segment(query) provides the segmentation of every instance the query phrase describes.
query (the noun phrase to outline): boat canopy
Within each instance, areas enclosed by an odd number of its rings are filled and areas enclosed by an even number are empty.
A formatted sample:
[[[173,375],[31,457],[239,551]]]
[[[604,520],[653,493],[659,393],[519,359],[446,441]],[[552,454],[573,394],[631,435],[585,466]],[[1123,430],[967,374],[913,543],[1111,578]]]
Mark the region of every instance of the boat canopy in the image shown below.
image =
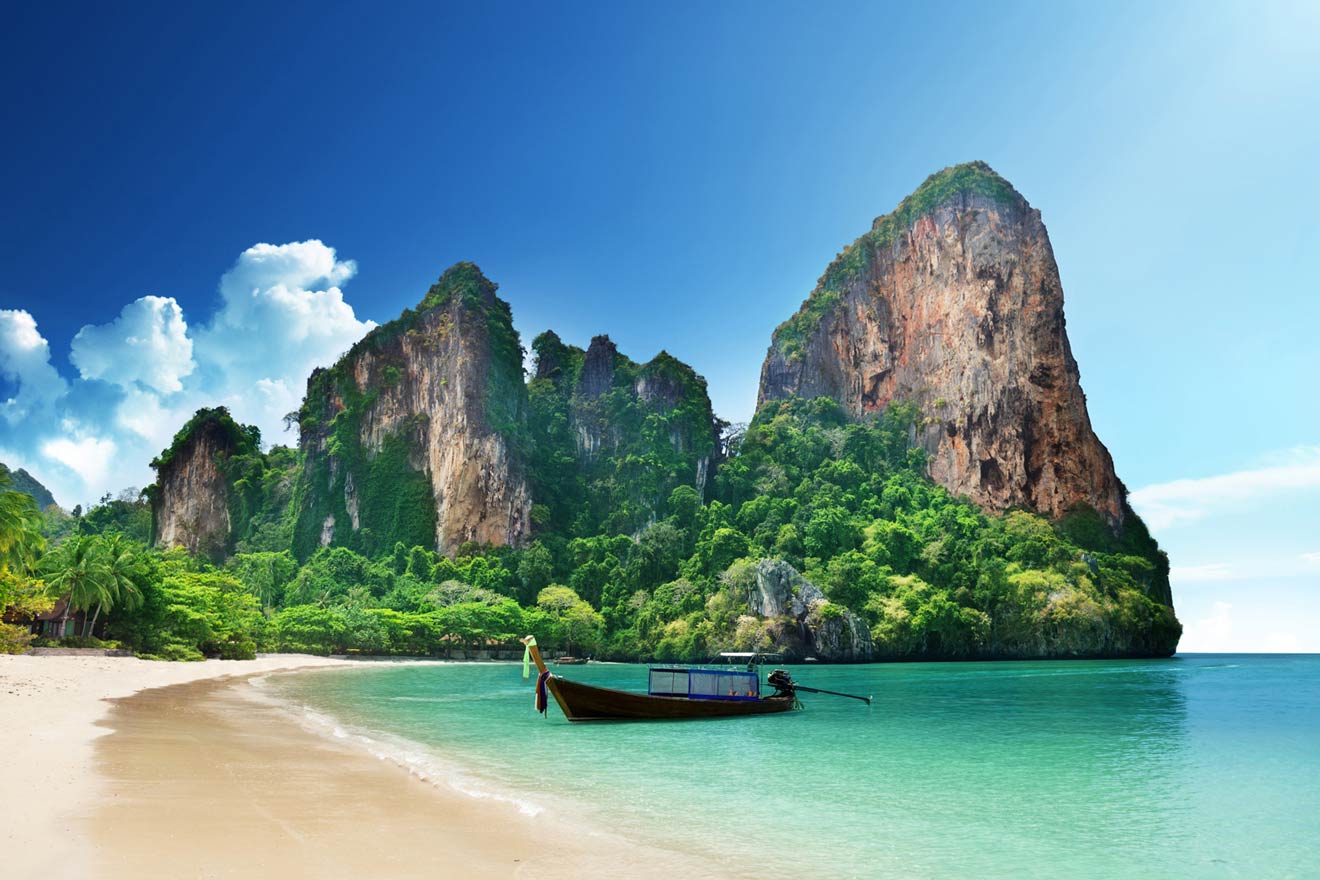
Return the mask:
[[[653,696],[685,697],[691,699],[751,700],[760,699],[759,675],[752,672],[725,670],[662,667],[650,669],[648,693]]]

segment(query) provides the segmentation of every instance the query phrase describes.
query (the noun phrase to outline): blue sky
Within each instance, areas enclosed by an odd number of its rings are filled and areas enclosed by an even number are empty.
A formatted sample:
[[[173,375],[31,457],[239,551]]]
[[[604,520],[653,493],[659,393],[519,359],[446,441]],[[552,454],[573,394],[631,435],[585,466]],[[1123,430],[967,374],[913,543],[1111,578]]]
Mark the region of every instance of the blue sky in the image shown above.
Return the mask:
[[[312,365],[330,361],[372,324],[393,318],[455,260],[473,259],[500,285],[526,341],[546,327],[579,344],[604,331],[639,361],[664,348],[705,374],[722,418],[748,419],[770,331],[796,308],[835,253],[936,169],[970,159],[987,160],[1043,212],[1061,270],[1071,339],[1097,430],[1175,565],[1175,597],[1190,649],[1320,649],[1320,284],[1311,263],[1320,250],[1320,6],[1299,2],[1267,4],[903,4],[484,4],[479,11],[420,4],[385,15],[360,7],[158,4],[12,8],[0,44],[7,100],[0,107],[0,180],[0,460],[30,468],[67,506],[151,479],[146,463],[197,404],[224,402],[275,441]]]

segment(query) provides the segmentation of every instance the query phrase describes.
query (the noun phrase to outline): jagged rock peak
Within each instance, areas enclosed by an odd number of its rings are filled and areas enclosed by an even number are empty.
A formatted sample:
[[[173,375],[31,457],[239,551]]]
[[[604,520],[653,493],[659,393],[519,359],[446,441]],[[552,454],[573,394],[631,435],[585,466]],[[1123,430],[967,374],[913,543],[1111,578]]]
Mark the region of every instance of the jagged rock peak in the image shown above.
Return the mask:
[[[551,381],[557,386],[561,386],[564,381],[575,376],[583,355],[582,350],[565,344],[554,330],[546,330],[533,340],[532,349],[535,355],[535,366],[534,379],[543,379]]]
[[[938,171],[835,258],[799,311],[776,329],[762,371],[757,405],[792,396],[834,398],[856,419],[898,400],[917,404],[925,418],[919,440],[928,452],[930,475],[943,486],[996,512],[1020,505],[1057,518],[1079,504],[1095,508],[1115,527],[1127,516],[1125,497],[1108,452],[1093,433],[1065,329],[1062,288],[1048,236],[1038,211],[985,163],[973,162]]]
[[[578,384],[578,393],[587,398],[595,398],[608,391],[613,385],[616,362],[618,358],[618,348],[606,334],[593,337],[586,352]]]
[[[498,286],[487,278],[476,264],[461,260],[444,271],[419,304],[419,310],[445,306],[456,302],[471,307],[493,307],[498,301],[496,294]]]
[[[692,388],[699,388],[704,395],[707,388],[706,380],[687,364],[675,358],[664,349],[640,368],[635,390],[638,396],[648,403],[661,402],[669,406],[677,405]]]
[[[674,405],[695,391],[706,394],[707,381],[690,366],[663,350],[649,361],[639,364],[619,352],[616,344],[606,335],[594,336],[587,350],[563,342],[556,332],[547,330],[533,340],[532,349],[535,354],[534,380],[550,380],[560,390],[586,400],[594,399],[613,388],[616,382],[633,384],[633,393],[646,403]]]

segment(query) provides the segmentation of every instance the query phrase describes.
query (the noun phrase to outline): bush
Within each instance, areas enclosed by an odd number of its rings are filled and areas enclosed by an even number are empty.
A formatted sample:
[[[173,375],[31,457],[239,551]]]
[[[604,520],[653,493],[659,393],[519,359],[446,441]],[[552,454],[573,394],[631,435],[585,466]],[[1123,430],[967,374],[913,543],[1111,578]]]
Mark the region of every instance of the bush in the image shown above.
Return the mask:
[[[122,646],[122,642],[115,640],[104,640],[90,636],[66,636],[58,638],[52,638],[44,636],[31,637],[31,647],[119,650]]]
[[[83,648],[116,650],[121,648],[121,642],[114,640],[104,640],[91,636],[64,636],[57,641],[58,646],[68,648]]]
[[[161,660],[191,662],[202,661],[204,658],[200,651],[190,646],[176,643],[169,643],[162,648],[159,656]]]
[[[0,654],[19,654],[26,650],[35,637],[24,626],[0,623]]]
[[[195,662],[204,660],[203,655],[193,647],[176,643],[168,643],[162,647],[159,653],[140,652],[134,655],[139,659],[153,661]]]
[[[256,643],[250,639],[236,637],[218,645],[216,655],[220,660],[253,660],[256,656]]]

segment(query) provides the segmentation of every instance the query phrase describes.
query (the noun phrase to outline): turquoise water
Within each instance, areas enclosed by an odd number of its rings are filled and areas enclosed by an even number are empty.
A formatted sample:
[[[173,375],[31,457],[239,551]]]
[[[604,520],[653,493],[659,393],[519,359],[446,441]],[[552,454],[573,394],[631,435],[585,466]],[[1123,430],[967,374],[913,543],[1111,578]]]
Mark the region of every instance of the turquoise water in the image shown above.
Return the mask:
[[[1320,656],[1192,655],[1161,661],[1042,662],[794,667],[792,673],[805,685],[875,695],[874,706],[831,697],[804,695],[805,711],[753,718],[706,721],[569,725],[552,702],[548,719],[533,714],[530,688],[513,664],[476,664],[333,671],[271,679],[273,691],[350,736],[359,737],[469,791],[505,797],[526,811],[572,816],[636,839],[764,867],[765,877],[784,871],[796,877],[1149,877],[1229,878],[1320,877]],[[644,690],[645,666],[594,664],[565,671],[572,678],[606,686]]]

